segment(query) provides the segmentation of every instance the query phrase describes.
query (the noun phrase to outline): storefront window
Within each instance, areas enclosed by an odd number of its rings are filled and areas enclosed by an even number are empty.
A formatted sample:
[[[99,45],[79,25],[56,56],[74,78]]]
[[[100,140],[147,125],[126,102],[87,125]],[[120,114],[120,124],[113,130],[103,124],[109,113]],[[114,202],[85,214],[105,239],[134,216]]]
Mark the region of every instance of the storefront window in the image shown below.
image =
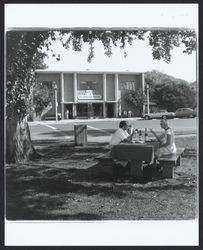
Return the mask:
[[[102,117],[103,115],[103,104],[101,103],[80,103],[82,104],[77,104],[77,116],[80,117]]]
[[[99,103],[95,103],[94,102],[93,107],[94,116],[98,117],[102,117],[103,115],[103,104]]]
[[[81,81],[80,84],[79,88],[77,92],[78,98],[78,100],[97,100],[102,99],[102,96],[99,90],[99,83],[96,81]]]
[[[127,81],[125,82],[121,82],[120,85],[120,89],[123,90],[135,90],[135,86],[136,86],[134,81]]]
[[[99,85],[97,81],[81,81],[80,84],[80,90],[98,90],[99,89]]]
[[[80,117],[87,117],[88,113],[88,105],[86,104],[77,104],[77,116]]]

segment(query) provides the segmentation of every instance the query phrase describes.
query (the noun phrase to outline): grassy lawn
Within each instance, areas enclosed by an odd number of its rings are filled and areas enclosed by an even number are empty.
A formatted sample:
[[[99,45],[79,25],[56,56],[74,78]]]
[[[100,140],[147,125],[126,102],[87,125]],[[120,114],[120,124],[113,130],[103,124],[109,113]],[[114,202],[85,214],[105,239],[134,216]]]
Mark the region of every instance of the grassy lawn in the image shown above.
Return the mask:
[[[156,178],[148,180],[140,180],[127,177],[116,179],[111,176],[99,174],[100,167],[94,159],[101,153],[107,152],[106,144],[102,143],[89,143],[87,147],[75,147],[69,143],[53,141],[36,142],[35,146],[43,156],[26,164],[11,164],[6,166],[6,216],[8,220],[165,220],[194,219],[197,215],[197,181],[198,171],[196,149],[197,146],[196,137],[176,138],[176,146],[186,148],[180,167],[175,169],[175,177],[172,179],[166,179]]]

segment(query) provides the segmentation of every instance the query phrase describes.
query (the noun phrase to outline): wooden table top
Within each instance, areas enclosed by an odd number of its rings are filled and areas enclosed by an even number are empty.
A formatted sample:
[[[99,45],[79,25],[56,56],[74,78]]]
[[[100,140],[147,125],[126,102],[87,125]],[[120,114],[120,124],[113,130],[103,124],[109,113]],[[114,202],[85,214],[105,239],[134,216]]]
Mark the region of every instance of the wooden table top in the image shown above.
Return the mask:
[[[141,161],[149,162],[153,161],[154,157],[154,153],[158,145],[157,142],[138,142],[134,143],[121,143],[117,145],[114,146],[111,151],[111,156],[113,159],[122,160],[126,160],[130,161],[134,160]]]

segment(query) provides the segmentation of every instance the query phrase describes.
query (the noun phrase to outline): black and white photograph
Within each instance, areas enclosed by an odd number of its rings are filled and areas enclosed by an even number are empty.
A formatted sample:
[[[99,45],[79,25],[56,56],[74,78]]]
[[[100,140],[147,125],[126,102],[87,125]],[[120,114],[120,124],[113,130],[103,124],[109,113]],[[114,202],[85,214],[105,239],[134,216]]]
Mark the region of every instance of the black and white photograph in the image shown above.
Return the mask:
[[[198,232],[199,214],[199,170],[198,159],[199,155],[198,122],[199,117],[198,36],[198,4],[5,4],[5,80],[5,139],[5,245],[130,245],[174,245],[197,246],[199,238]]]

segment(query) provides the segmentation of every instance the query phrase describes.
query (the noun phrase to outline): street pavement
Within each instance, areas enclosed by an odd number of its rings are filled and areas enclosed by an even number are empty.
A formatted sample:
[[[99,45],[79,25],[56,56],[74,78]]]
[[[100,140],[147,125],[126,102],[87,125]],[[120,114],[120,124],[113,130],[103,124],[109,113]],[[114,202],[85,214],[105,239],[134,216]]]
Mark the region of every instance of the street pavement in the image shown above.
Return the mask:
[[[41,121],[29,122],[29,125],[31,133],[31,137],[33,141],[38,140],[51,140],[64,141],[70,142],[74,140],[74,125],[79,124],[86,124],[87,128],[88,142],[109,142],[112,135],[119,125],[119,123],[123,118],[107,118],[105,119],[78,119],[72,120],[50,121]],[[180,119],[177,118],[169,120],[169,122],[173,129],[177,137],[196,136],[198,131],[198,118]],[[161,131],[160,124],[160,120],[155,119],[151,120],[144,120],[140,118],[124,118],[126,120],[135,128],[140,129],[144,131],[145,128],[151,128],[157,131]]]

